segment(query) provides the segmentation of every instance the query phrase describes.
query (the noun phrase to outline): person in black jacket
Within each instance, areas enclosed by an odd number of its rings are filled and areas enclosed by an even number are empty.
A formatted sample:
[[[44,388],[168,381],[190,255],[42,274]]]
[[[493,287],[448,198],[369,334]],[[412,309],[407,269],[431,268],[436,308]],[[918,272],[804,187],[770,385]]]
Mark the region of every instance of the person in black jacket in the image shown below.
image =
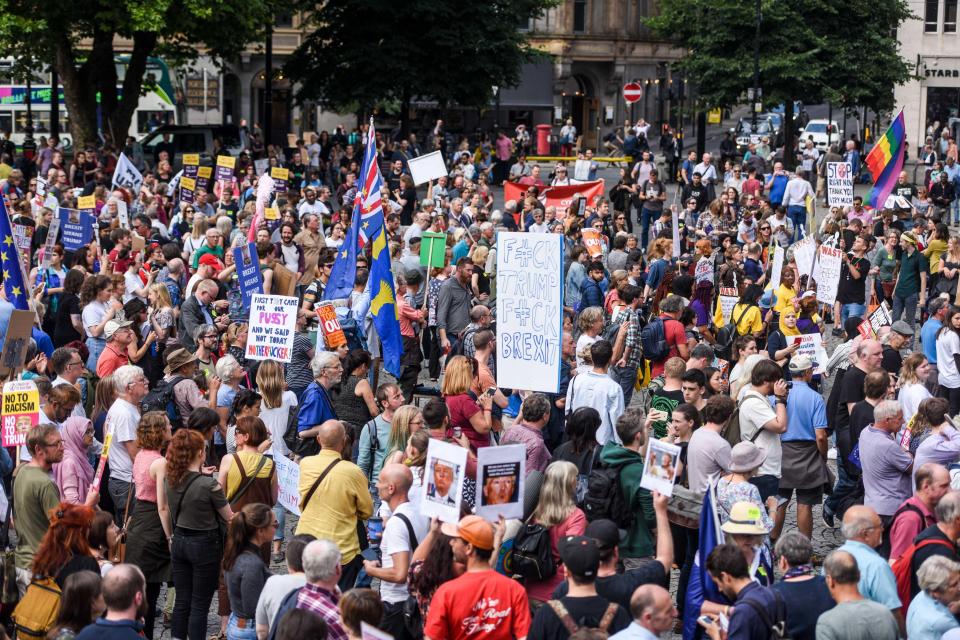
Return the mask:
[[[603,307],[604,295],[599,283],[604,279],[604,268],[601,262],[597,261],[591,263],[588,268],[588,278],[582,283],[581,298],[581,309],[585,309],[591,307]]]

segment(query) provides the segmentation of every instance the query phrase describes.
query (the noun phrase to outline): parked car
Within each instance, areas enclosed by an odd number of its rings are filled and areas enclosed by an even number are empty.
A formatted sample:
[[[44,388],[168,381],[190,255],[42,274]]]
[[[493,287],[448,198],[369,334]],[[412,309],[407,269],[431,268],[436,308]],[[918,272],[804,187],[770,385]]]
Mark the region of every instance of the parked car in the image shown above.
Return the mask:
[[[798,135],[799,139],[803,142],[812,138],[816,148],[822,152],[827,151],[828,141],[828,121],[825,119],[812,119],[800,131]],[[830,121],[829,139],[834,143],[840,143],[843,139],[843,133],[839,128],[836,121]]]
[[[772,144],[775,134],[775,130],[771,118],[758,118],[755,131],[750,117],[740,119],[736,127],[730,131],[735,138],[737,154],[741,156],[748,150],[748,144],[759,144],[764,136],[770,138]]]
[[[245,146],[245,134],[235,125],[214,126],[210,125],[166,125],[153,130],[140,141],[146,157],[152,162],[156,145],[162,142],[164,134],[168,134],[175,150],[171,163],[175,169],[182,167],[182,154],[199,154],[202,165],[211,164],[213,160],[213,140],[219,138],[224,147],[235,158]]]

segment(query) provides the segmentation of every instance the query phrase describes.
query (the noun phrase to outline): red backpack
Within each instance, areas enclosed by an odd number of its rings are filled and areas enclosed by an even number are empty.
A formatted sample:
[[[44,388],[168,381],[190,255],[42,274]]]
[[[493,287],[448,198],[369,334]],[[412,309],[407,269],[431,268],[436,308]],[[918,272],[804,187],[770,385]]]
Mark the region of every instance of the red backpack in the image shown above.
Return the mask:
[[[902,607],[902,612],[906,612],[912,600],[911,587],[913,572],[912,564],[915,553],[923,547],[936,544],[951,548],[953,547],[948,541],[937,538],[929,538],[911,546],[897,559],[892,563],[891,567],[896,581],[897,591]]]

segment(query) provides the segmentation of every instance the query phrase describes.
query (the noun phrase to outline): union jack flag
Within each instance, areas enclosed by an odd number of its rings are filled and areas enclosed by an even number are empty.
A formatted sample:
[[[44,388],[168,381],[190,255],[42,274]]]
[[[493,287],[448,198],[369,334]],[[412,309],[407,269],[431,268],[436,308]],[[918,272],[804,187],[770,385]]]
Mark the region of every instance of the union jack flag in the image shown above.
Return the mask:
[[[381,196],[381,191],[383,183],[377,162],[377,149],[374,129],[372,121],[368,129],[360,175],[358,179],[358,190],[355,200],[355,206],[360,212],[360,227],[358,231],[358,242],[361,249],[375,237],[384,224],[384,220]]]

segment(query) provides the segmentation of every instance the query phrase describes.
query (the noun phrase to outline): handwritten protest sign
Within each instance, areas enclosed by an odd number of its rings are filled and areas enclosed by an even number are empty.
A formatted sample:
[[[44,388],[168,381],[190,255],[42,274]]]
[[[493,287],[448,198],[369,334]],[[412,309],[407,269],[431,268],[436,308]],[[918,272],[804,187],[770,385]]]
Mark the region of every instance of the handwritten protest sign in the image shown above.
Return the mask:
[[[253,294],[263,294],[263,282],[255,243],[252,242],[241,246],[233,248],[234,258],[237,271],[238,282],[242,296],[244,313],[249,312]]]
[[[60,227],[62,231],[62,241],[65,251],[73,252],[92,242],[94,222],[93,216],[86,212],[72,209],[59,208]]]
[[[837,248],[821,245],[818,251],[817,294],[817,300],[822,303],[831,305],[835,303],[839,285],[843,251]]]
[[[774,249],[774,254],[772,260],[771,278],[770,281],[771,287],[775,292],[780,283],[785,256],[785,250],[777,244]]]
[[[563,238],[558,234],[500,232],[497,238],[497,271],[498,277],[497,314],[498,325],[497,356],[497,384],[502,387],[557,393],[559,385],[560,365],[560,344],[562,332],[562,290]]]
[[[854,191],[852,165],[848,162],[827,162],[827,176],[828,202],[829,206],[853,206]]]
[[[712,283],[714,282],[714,264],[712,259],[708,257],[703,257],[698,260],[695,267],[695,282],[697,286],[704,281]]]
[[[52,217],[49,224],[48,232],[44,247],[44,255],[42,261],[43,268],[49,267],[50,262],[50,258],[58,239],[61,221],[59,217]]]
[[[234,177],[234,173],[236,158],[232,156],[217,156],[216,163],[216,181],[232,181]]]
[[[793,255],[800,275],[808,275],[812,274],[816,251],[816,244],[815,240],[812,236],[808,236],[793,245]]]
[[[582,230],[581,235],[584,245],[588,253],[592,258],[596,258],[602,256],[603,241],[599,230],[588,228]]]
[[[738,289],[731,287],[721,287],[719,290],[718,302],[721,309],[723,326],[730,322],[732,311],[739,300]]]
[[[29,266],[31,263],[31,252],[32,239],[34,232],[34,227],[20,224],[12,224],[13,239],[20,255],[22,265],[24,265],[24,271],[29,273]]]
[[[270,169],[270,174],[274,181],[274,188],[276,192],[286,192],[289,178],[289,169],[278,167],[274,167]]]
[[[681,254],[679,222],[679,213],[676,206],[671,206],[671,213],[672,237],[672,257],[679,258]]]
[[[809,357],[813,364],[814,373],[820,374],[825,373],[828,356],[824,348],[822,335],[818,333],[797,336],[787,339],[799,344],[798,350],[793,356],[804,355]]]
[[[496,522],[501,514],[505,519],[523,518],[523,507],[526,449],[523,444],[480,448],[477,453],[477,514],[492,522]]]
[[[249,331],[246,352],[246,359],[263,360],[274,360],[280,362],[291,362],[298,306],[298,298],[285,296],[254,294],[252,298],[248,323]]]
[[[291,513],[299,516],[301,513],[299,505],[299,480],[300,472],[299,465],[285,456],[279,454],[274,450],[273,459],[277,474],[278,492],[278,502]]]
[[[2,446],[7,447],[19,446],[25,444],[27,433],[31,428],[39,424],[39,410],[40,404],[38,388],[34,382],[29,380],[7,382],[3,385],[2,394]]]
[[[323,334],[325,344],[329,348],[334,348],[347,343],[347,339],[337,318],[336,312],[331,303],[319,304],[316,311],[319,321],[319,325]]]

